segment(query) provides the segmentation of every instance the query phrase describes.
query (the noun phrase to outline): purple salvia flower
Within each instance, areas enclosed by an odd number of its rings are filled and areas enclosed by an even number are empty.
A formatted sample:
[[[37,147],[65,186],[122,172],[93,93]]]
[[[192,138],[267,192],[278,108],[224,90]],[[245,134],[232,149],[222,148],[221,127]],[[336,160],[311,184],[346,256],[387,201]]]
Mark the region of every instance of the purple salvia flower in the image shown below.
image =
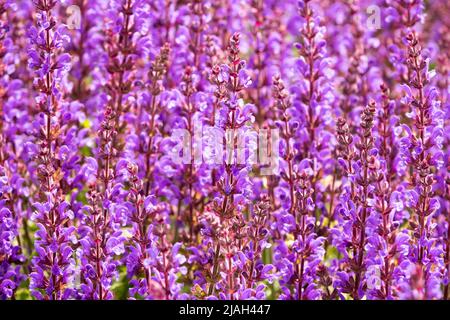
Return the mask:
[[[305,164],[301,164],[300,172],[298,174],[298,184],[296,194],[296,198],[291,231],[295,239],[287,247],[285,243],[279,243],[277,250],[277,268],[280,272],[282,288],[282,293],[280,297],[284,299],[310,300],[319,299],[321,294],[315,283],[315,276],[319,265],[323,258],[324,254],[323,244],[324,238],[316,235],[314,231],[314,224],[315,219],[310,214],[315,208],[312,198],[313,190],[311,186],[311,173],[313,172],[309,166]]]
[[[13,163],[16,159],[15,154],[8,145],[15,142],[10,134],[10,126],[14,128],[14,123],[8,123],[8,115],[10,111],[8,107],[8,103],[10,92],[8,84],[11,80],[11,75],[14,70],[14,66],[8,57],[8,51],[12,49],[11,39],[9,37],[9,26],[6,17],[7,10],[10,10],[9,4],[1,0],[0,5],[0,55],[3,59],[0,63],[0,133],[0,300],[11,299],[24,278],[21,271],[21,265],[25,261],[20,244],[19,226],[20,218],[15,204],[18,193],[13,179],[17,179],[17,174],[13,173],[14,168]]]
[[[32,217],[38,228],[36,233],[35,248],[37,254],[33,259],[30,287],[34,296],[39,299],[68,299],[73,293],[72,289],[66,286],[72,282],[74,262],[72,255],[71,237],[75,227],[70,226],[70,221],[75,217],[64,197],[64,192],[61,187],[62,174],[60,165],[64,160],[60,153],[64,145],[58,146],[58,140],[65,137],[60,136],[60,127],[63,121],[60,109],[60,100],[64,98],[64,78],[70,66],[70,58],[69,54],[61,53],[64,43],[67,39],[52,14],[57,1],[34,1],[38,20],[37,27],[32,27],[29,32],[31,47],[29,51],[29,67],[34,70],[36,77],[33,85],[39,93],[36,97],[36,101],[41,117],[37,119],[39,126],[39,131],[37,135],[39,146],[39,151],[36,156],[37,168],[37,174],[41,196],[40,201],[33,204],[35,211]]]
[[[140,143],[140,148],[145,156],[145,161],[144,166],[145,170],[144,183],[144,191],[146,196],[147,196],[153,193],[153,187],[155,183],[154,178],[155,163],[159,156],[159,149],[157,145],[160,139],[160,131],[162,130],[159,117],[162,112],[161,106],[162,102],[162,97],[159,96],[164,92],[163,80],[169,66],[170,48],[167,42],[160,50],[159,54],[152,63],[148,75],[149,82],[148,87],[149,98],[147,95],[143,103],[148,103],[149,107],[149,112],[144,115],[148,122],[147,137],[141,136],[139,137]]]
[[[99,0],[77,0],[73,3],[79,10],[79,16],[76,16],[78,11],[70,12],[75,15],[72,23],[80,25],[73,25],[71,31],[72,41],[69,50],[73,58],[73,66],[71,70],[71,75],[73,79],[72,94],[73,99],[78,100],[82,102],[86,102],[90,95],[94,94],[88,83],[93,72],[92,67],[101,60],[95,53],[96,47],[102,38],[98,31],[94,20],[99,18],[97,11],[101,10],[99,6]]]
[[[183,265],[186,259],[179,251],[181,247],[181,243],[172,244],[169,240],[170,231],[168,221],[167,206],[164,204],[157,205],[153,196],[143,199],[143,183],[137,176],[137,166],[132,163],[128,163],[126,169],[128,178],[130,183],[130,190],[127,197],[128,202],[126,204],[130,213],[130,220],[133,224],[133,236],[131,238],[133,245],[128,248],[129,252],[126,258],[129,275],[137,277],[131,281],[132,287],[130,291],[131,296],[139,295],[145,298],[162,299],[185,299],[186,295],[181,293],[181,287],[176,278],[176,273],[186,274],[187,270]],[[139,277],[143,270],[143,278]]]
[[[252,218],[248,225],[248,237],[250,240],[244,249],[242,254],[239,255],[240,259],[245,261],[245,270],[242,274],[242,276],[248,275],[242,281],[250,291],[248,290],[243,290],[243,295],[249,295],[247,296],[241,296],[240,299],[247,299],[253,296],[258,299],[265,299],[265,294],[260,282],[263,280],[268,279],[272,282],[272,276],[270,272],[273,268],[273,266],[269,264],[265,265],[262,260],[263,251],[271,246],[268,241],[269,234],[268,223],[270,216],[271,205],[268,197],[265,197],[251,208]],[[254,283],[256,286],[254,289]]]
[[[342,166],[348,179],[348,184],[344,187],[344,192],[341,196],[341,202],[337,209],[341,216],[342,226],[342,234],[338,248],[345,251],[347,269],[343,272],[339,272],[340,281],[338,285],[342,293],[350,294],[353,299],[361,299],[364,295],[363,289],[365,284],[366,258],[365,248],[370,235],[366,224],[371,218],[372,211],[371,196],[373,192],[374,172],[376,168],[376,159],[374,151],[374,139],[372,131],[374,124],[375,102],[371,101],[364,110],[361,116],[359,140],[354,143],[348,124],[343,118],[339,118],[337,124],[339,162]]]
[[[447,133],[444,138],[443,148],[444,156],[444,163],[440,170],[436,176],[436,193],[440,199],[440,207],[437,212],[442,215],[438,218],[438,222],[442,221],[437,228],[438,232],[437,237],[442,239],[444,251],[443,286],[444,284],[443,299],[450,299],[450,137]],[[447,110],[444,117],[444,132],[450,131],[450,107],[448,98],[450,90],[449,81],[449,68],[450,59],[449,48],[450,40],[448,26],[442,25],[438,22],[435,22],[439,28],[437,33],[439,48],[436,67],[437,71],[436,84],[440,91],[441,102],[443,110]],[[446,11],[436,4],[436,14],[439,15]]]
[[[397,121],[397,117],[393,116],[394,102],[389,99],[389,89],[383,84],[381,88],[381,108],[378,113],[378,121],[377,132],[379,137],[375,143],[379,152],[379,160],[375,164],[376,169],[375,176],[376,183],[374,205],[375,209],[372,216],[368,221],[369,230],[372,234],[368,241],[367,252],[367,262],[368,274],[367,279],[368,289],[368,297],[376,299],[393,299],[398,296],[395,286],[398,278],[403,277],[403,270],[395,264],[395,259],[404,260],[406,255],[405,245],[406,235],[397,231],[403,220],[403,216],[397,214],[398,210],[393,203],[395,198],[393,193],[396,193],[395,176],[397,169],[395,155],[396,155],[395,136],[393,131]]]
[[[299,81],[292,89],[295,95],[294,104],[297,111],[294,115],[299,127],[296,131],[294,147],[303,151],[298,153],[296,161],[307,158],[311,160],[312,169],[315,173],[311,180],[313,191],[312,198],[317,210],[320,214],[318,220],[323,223],[325,214],[330,216],[325,207],[322,193],[323,185],[317,182],[322,179],[322,175],[326,175],[333,172],[332,167],[335,163],[332,158],[331,150],[334,143],[332,134],[327,129],[333,126],[331,106],[334,101],[333,87],[330,80],[332,73],[330,67],[331,61],[327,56],[325,36],[326,27],[321,26],[319,18],[312,8],[312,1],[299,1],[299,9],[301,20],[300,34],[302,41],[296,44],[300,57],[296,62],[296,67],[299,74]]]
[[[208,287],[208,296],[212,295],[216,289],[220,289],[222,293],[219,298],[233,299],[239,286],[239,277],[234,277],[237,270],[236,261],[238,254],[242,249],[242,242],[236,238],[242,230],[234,230],[235,226],[245,226],[244,216],[237,214],[247,206],[247,194],[250,182],[247,175],[249,170],[248,166],[235,164],[234,148],[237,138],[238,129],[245,129],[245,122],[250,118],[242,104],[239,95],[250,83],[245,68],[245,61],[240,59],[240,35],[236,33],[231,36],[227,50],[228,65],[214,66],[212,70],[211,78],[218,86],[218,90],[224,90],[222,96],[224,100],[216,123],[222,131],[222,136],[225,136],[223,131],[227,130],[230,134],[227,140],[231,145],[232,150],[225,152],[225,165],[222,166],[221,171],[216,173],[220,178],[215,180],[218,194],[209,208],[212,221],[222,226],[218,233],[214,231],[214,257],[212,263],[212,270],[205,269],[210,275],[211,282]],[[205,225],[205,229],[212,226]],[[207,234],[208,230],[202,231]]]
[[[251,78],[255,79],[249,91],[255,106],[257,106],[257,112],[255,116],[257,124],[262,128],[263,121],[271,116],[270,103],[270,80],[275,74],[269,75],[278,67],[273,65],[274,63],[270,50],[276,50],[275,46],[279,45],[273,37],[277,37],[272,34],[271,25],[276,24],[269,17],[271,18],[269,5],[264,3],[264,1],[254,0],[250,2],[251,9],[250,11],[253,16],[249,17],[254,25],[251,36],[254,49],[253,55],[249,60],[249,68],[253,69],[254,74]],[[279,75],[279,70],[274,71]],[[276,34],[276,29],[272,31]]]
[[[443,121],[444,114],[440,109],[440,103],[437,99],[437,89],[427,85],[430,81],[427,62],[422,55],[422,51],[415,31],[407,35],[406,40],[408,44],[408,57],[407,62],[410,75],[409,86],[405,86],[406,95],[404,100],[411,107],[409,116],[412,120],[414,127],[403,124],[404,134],[401,140],[401,154],[403,159],[413,170],[411,181],[414,188],[407,191],[407,205],[414,209],[414,213],[411,217],[409,222],[414,231],[411,240],[411,246],[408,259],[417,267],[413,270],[418,279],[411,275],[411,287],[417,289],[416,294],[410,291],[406,294],[423,298],[433,298],[440,297],[441,293],[439,289],[441,275],[438,268],[442,262],[441,255],[442,248],[433,236],[434,223],[433,215],[439,207],[439,201],[434,196],[433,187],[435,179],[432,169],[442,167]],[[412,281],[422,279],[423,285]]]
[[[117,219],[115,215],[114,190],[112,186],[115,176],[115,170],[111,167],[114,155],[113,140],[117,133],[114,127],[116,118],[111,108],[107,107],[99,134],[99,153],[103,160],[104,168],[100,168],[97,162],[93,159],[89,160],[91,180],[91,184],[87,197],[90,205],[83,209],[86,215],[83,220],[78,232],[84,237],[80,240],[81,248],[80,257],[83,276],[81,289],[81,297],[85,299],[113,299],[110,290],[112,279],[117,277],[117,263],[113,258],[122,253],[117,250],[123,246],[122,232],[117,227]],[[99,186],[101,181],[103,185]]]
[[[12,184],[9,178],[12,176],[8,169],[8,163],[5,161],[3,151],[0,154],[0,241],[0,300],[9,299],[13,297],[15,292],[18,288],[24,279],[21,269],[21,265],[25,262],[25,258],[22,254],[22,250],[20,246],[19,223],[19,218],[15,210],[16,209],[13,203],[15,195],[14,190],[11,186]],[[4,138],[0,133],[0,148],[4,149]]]

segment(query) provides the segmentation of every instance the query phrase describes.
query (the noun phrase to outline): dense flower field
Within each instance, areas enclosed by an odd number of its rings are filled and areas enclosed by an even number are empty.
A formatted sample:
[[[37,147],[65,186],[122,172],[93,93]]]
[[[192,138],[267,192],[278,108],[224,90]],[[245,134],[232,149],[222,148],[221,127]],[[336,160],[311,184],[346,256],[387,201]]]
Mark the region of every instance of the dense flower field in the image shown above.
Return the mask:
[[[450,264],[449,87],[450,3],[445,0],[123,0],[0,0],[0,299],[449,299]]]

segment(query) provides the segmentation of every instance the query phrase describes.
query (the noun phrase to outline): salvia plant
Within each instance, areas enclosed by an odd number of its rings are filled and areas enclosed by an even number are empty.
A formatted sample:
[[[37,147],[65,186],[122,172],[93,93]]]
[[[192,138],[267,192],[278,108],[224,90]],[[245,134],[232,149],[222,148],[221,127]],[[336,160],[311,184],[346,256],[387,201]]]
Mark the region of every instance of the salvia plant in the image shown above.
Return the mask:
[[[400,0],[191,0],[0,0],[0,299],[79,300],[144,299],[240,299],[339,300],[450,299],[450,267],[449,34],[448,17],[450,10],[448,1]]]

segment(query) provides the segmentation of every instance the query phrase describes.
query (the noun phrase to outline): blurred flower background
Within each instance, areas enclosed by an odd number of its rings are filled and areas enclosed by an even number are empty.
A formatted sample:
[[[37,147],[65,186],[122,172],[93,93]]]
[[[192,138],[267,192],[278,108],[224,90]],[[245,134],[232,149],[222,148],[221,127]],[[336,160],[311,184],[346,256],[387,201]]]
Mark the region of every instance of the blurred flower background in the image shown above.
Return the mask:
[[[442,0],[13,0],[0,0],[0,299],[231,299],[348,300],[371,299],[449,299],[450,263],[449,86],[450,2]],[[250,161],[259,149],[270,150],[278,168],[267,173],[268,163]],[[175,129],[195,138],[180,149]],[[237,148],[243,138],[247,142],[240,162]],[[181,164],[173,154],[188,159]],[[260,132],[269,132],[268,139],[261,138]]]

